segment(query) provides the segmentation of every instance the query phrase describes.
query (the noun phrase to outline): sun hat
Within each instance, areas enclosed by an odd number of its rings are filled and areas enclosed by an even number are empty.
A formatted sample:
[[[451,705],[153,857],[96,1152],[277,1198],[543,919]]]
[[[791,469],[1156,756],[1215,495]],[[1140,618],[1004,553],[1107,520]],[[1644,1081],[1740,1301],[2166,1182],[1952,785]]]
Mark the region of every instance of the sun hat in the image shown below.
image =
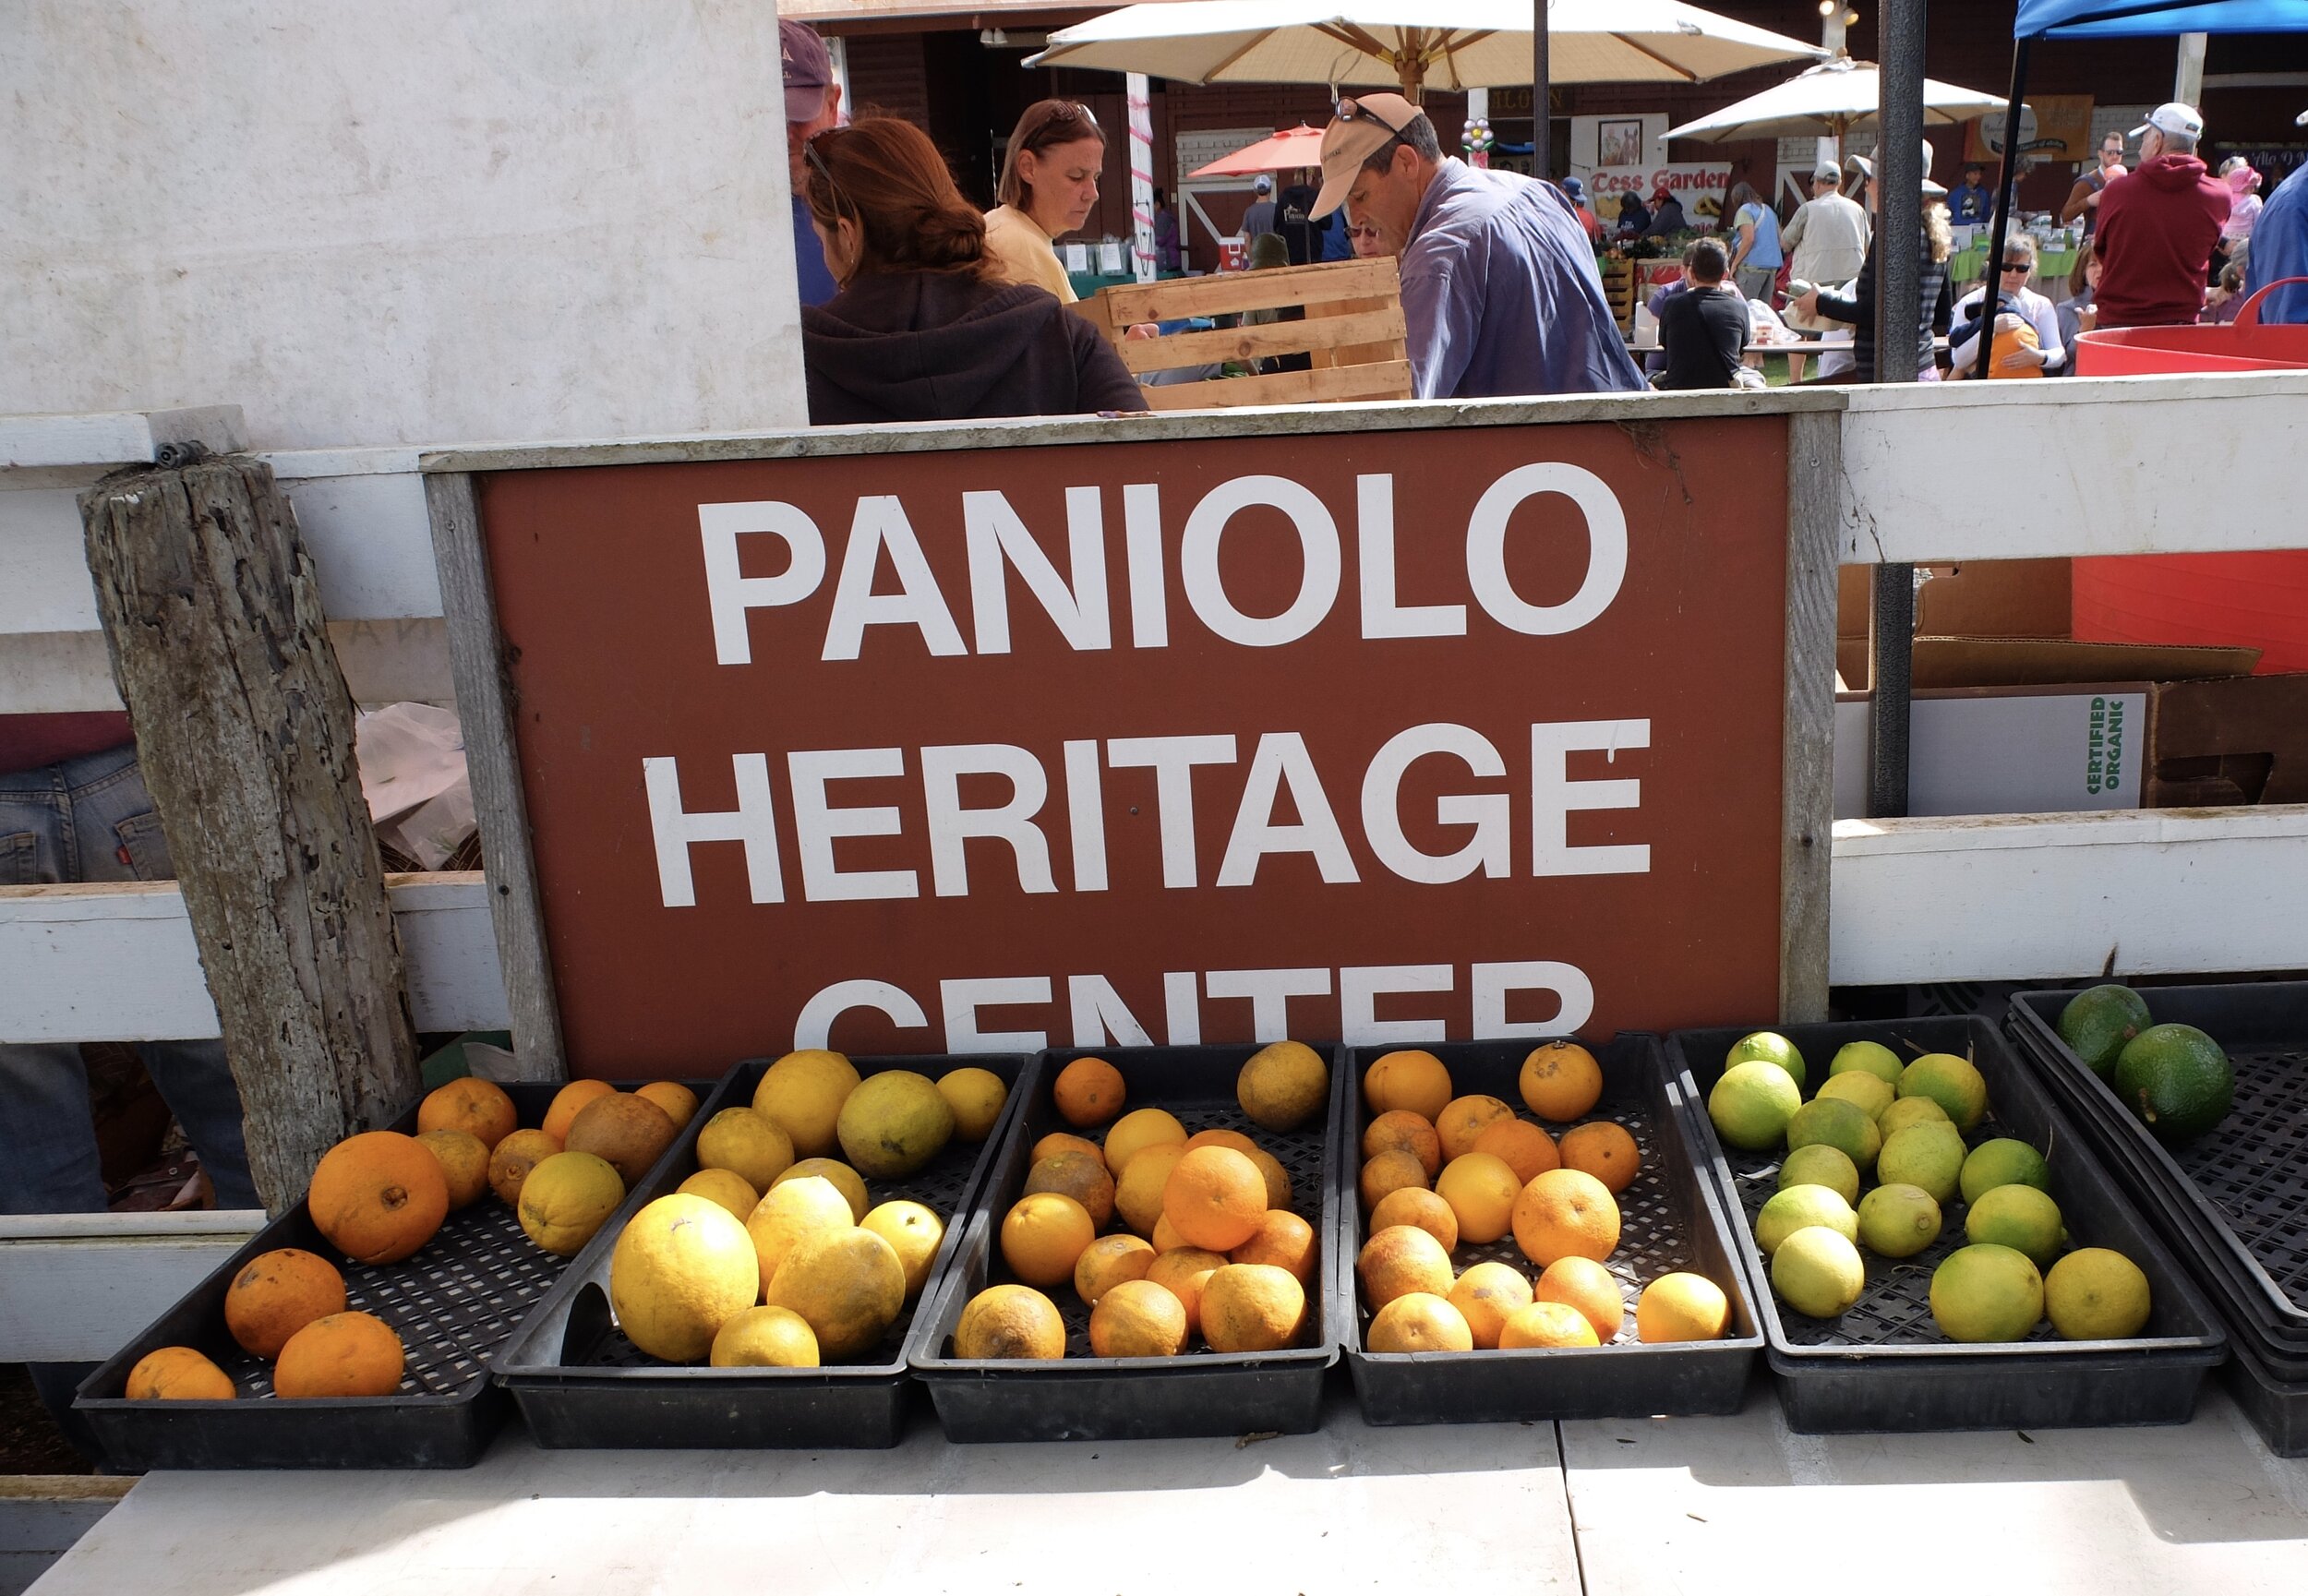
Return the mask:
[[[1319,219],[1342,205],[1364,162],[1400,135],[1423,113],[1398,93],[1379,92],[1340,99],[1336,115],[1326,128],[1319,147],[1323,181],[1312,215]]]

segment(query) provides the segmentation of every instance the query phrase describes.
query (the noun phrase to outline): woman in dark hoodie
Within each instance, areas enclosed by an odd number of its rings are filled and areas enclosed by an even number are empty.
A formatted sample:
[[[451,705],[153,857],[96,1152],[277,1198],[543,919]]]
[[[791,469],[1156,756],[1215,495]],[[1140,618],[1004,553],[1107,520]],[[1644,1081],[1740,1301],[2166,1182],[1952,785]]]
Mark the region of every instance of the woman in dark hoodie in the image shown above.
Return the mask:
[[[838,294],[824,306],[802,309],[802,338],[809,410],[814,426],[1145,411],[1148,405],[1120,358],[1091,326],[1040,288],[991,282],[983,218],[963,198],[929,138],[909,124],[882,117],[816,134],[806,146],[807,203]]]

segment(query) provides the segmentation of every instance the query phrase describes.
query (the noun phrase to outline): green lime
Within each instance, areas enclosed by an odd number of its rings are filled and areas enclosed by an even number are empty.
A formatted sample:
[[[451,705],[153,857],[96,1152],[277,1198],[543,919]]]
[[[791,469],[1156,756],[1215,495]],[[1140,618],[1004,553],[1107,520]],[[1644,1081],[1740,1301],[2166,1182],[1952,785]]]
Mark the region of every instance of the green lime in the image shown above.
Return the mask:
[[[1900,1097],[1927,1097],[1937,1102],[1957,1128],[1967,1134],[1975,1128],[1986,1110],[1988,1097],[1985,1080],[1972,1063],[1951,1053],[1925,1054],[1910,1063],[1903,1073],[1898,1087]]]
[[[2086,1248],[2073,1252],[2059,1260],[2044,1278],[2046,1313],[2062,1338],[2077,1340],[2124,1339],[2135,1337],[2146,1325],[2153,1307],[2147,1277],[2127,1256],[2108,1248]]]
[[[1946,1112],[1933,1098],[1926,1097],[1899,1098],[1878,1116],[1879,1129],[1887,1139],[1896,1132],[1919,1123],[1933,1122],[1953,1124]]]
[[[2048,1190],[2049,1175],[2046,1160],[2030,1144],[2012,1138],[1995,1138],[1979,1145],[1966,1157],[1960,1175],[1960,1190],[1966,1204],[1977,1203],[1985,1193],[1998,1186],[2017,1183]]]
[[[2110,1082],[2118,1097],[2162,1140],[2178,1144],[2209,1130],[2226,1116],[2233,1103],[2234,1070],[2218,1043],[2200,1029],[2182,1024],[2152,1026],[2122,1047]]]
[[[1809,1227],[1825,1225],[1855,1242],[1858,1234],[1857,1219],[1849,1203],[1838,1192],[1822,1185],[1797,1185],[1782,1188],[1764,1203],[1757,1217],[1754,1229],[1758,1246],[1767,1254],[1774,1254],[1791,1233]]]
[[[1830,1078],[1853,1071],[1862,1072],[1880,1079],[1888,1086],[1896,1086],[1904,1067],[1898,1056],[1888,1047],[1874,1041],[1862,1040],[1847,1043],[1838,1050],[1829,1066]]]
[[[1777,1184],[1780,1190],[1809,1184],[1823,1186],[1836,1191],[1848,1205],[1859,1201],[1860,1174],[1850,1158],[1836,1147],[1815,1143],[1792,1151],[1783,1162]]]
[[[1855,1243],[1839,1230],[1822,1225],[1800,1229],[1786,1238],[1773,1255],[1770,1271],[1772,1287],[1782,1301],[1801,1314],[1821,1319],[1837,1317],[1856,1304],[1866,1289],[1866,1266]]]
[[[1852,1070],[1832,1077],[1819,1089],[1818,1098],[1835,1098],[1851,1102],[1861,1109],[1872,1120],[1876,1120],[1897,1100],[1894,1087],[1873,1074],[1864,1070]]]
[[[2060,1015],[2056,1026],[2061,1038],[2086,1065],[2104,1077],[2110,1074],[2125,1045],[2153,1023],[2146,1002],[2129,988],[2113,982],[2091,987],[2070,1001]]]
[[[1790,1039],[1775,1032],[1759,1031],[1744,1037],[1731,1048],[1725,1058],[1726,1070],[1742,1062],[1756,1060],[1770,1062],[1785,1070],[1799,1089],[1806,1082],[1806,1063],[1800,1051]]]
[[[1970,1242],[2001,1244],[2026,1254],[2039,1269],[2050,1266],[2061,1254],[2064,1229],[2058,1206],[2050,1195],[2031,1185],[2009,1184],[1993,1187],[1969,1206],[1965,1220],[1965,1234]]]
[[[1877,1162],[1876,1176],[1882,1183],[1905,1183],[1918,1186],[1942,1206],[1957,1194],[1965,1149],[1960,1134],[1952,1124],[1937,1122],[1914,1125],[1893,1133],[1885,1141]]]
[[[1793,1115],[1785,1128],[1786,1144],[1790,1150],[1817,1144],[1834,1146],[1845,1153],[1861,1170],[1871,1168],[1881,1148],[1881,1136],[1872,1118],[1861,1108],[1842,1098],[1822,1097],[1804,1105]]]
[[[2026,1255],[2008,1246],[1982,1242],[1953,1251],[1934,1271],[1929,1290],[1929,1308],[1940,1329],[1953,1340],[1970,1343],[2022,1340],[2044,1315],[2044,1287],[2038,1269]]]
[[[1869,1192],[1857,1206],[1860,1241],[1870,1250],[1885,1257],[1903,1258],[1914,1255],[1931,1244],[1941,1233],[1942,1219],[1940,1206],[1928,1192],[1908,1182],[1882,1184]]]
[[[1778,1147],[1788,1122],[1802,1105],[1799,1089],[1785,1069],[1766,1061],[1751,1060],[1731,1066],[1717,1082],[1708,1097],[1708,1115],[1718,1134],[1731,1146],[1754,1152]]]

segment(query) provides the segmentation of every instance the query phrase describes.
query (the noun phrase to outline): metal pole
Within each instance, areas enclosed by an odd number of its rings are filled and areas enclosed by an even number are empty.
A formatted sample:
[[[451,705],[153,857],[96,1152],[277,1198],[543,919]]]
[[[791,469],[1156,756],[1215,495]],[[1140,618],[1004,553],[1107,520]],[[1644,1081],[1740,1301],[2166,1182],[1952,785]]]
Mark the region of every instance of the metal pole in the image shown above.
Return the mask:
[[[1549,27],[1549,0],[1533,0],[1533,115],[1534,124],[1533,145],[1533,174],[1544,180],[1551,175],[1549,110],[1550,94]]]
[[[2024,37],[2015,42],[2004,129],[2002,164],[1996,208],[1993,214],[1987,275],[1983,288],[1982,310],[1990,315],[2001,285],[2001,275],[2017,174],[2023,100],[2031,41]],[[1992,340],[1982,331],[1974,377],[1982,379],[1989,378]]]
[[[1125,75],[1128,135],[1128,162],[1133,224],[1132,261],[1134,280],[1141,283],[1154,282],[1159,275],[1155,256],[1151,183],[1153,158],[1150,116],[1150,81],[1147,75],[1133,73]]]
[[[1885,0],[1881,17],[1879,125],[1881,138],[1876,155],[1876,381],[1910,382],[1917,379],[1919,345],[1924,53],[1926,0]],[[1909,707],[1914,624],[1914,570],[1907,564],[1884,564],[1875,568],[1871,635],[1870,813],[1881,818],[1905,815],[1908,802]]]

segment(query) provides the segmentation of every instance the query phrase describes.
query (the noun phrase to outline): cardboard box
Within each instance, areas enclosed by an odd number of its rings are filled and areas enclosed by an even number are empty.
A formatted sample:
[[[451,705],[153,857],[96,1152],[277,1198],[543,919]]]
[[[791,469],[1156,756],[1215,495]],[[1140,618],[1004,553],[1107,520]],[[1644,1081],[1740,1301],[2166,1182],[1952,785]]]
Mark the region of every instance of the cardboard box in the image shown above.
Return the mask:
[[[2072,632],[2072,563],[2067,558],[1971,562],[1924,568],[1927,577],[1917,597],[1917,634],[1942,638],[2005,637],[2062,640]],[[1864,640],[1868,635],[1873,567],[1844,567],[1839,573],[1838,638]]]
[[[2136,682],[2040,689],[1941,689],[1917,692],[1910,701],[1908,813],[1920,816],[2080,811],[2135,808],[2141,803],[2143,762],[2151,717],[2152,684]],[[1834,714],[1833,772],[1836,819],[1865,814],[1869,784],[1868,695],[1839,693]]]
[[[2167,683],[2158,687],[2150,712],[2153,728],[2147,803],[2156,808],[2308,803],[2308,673]]]

